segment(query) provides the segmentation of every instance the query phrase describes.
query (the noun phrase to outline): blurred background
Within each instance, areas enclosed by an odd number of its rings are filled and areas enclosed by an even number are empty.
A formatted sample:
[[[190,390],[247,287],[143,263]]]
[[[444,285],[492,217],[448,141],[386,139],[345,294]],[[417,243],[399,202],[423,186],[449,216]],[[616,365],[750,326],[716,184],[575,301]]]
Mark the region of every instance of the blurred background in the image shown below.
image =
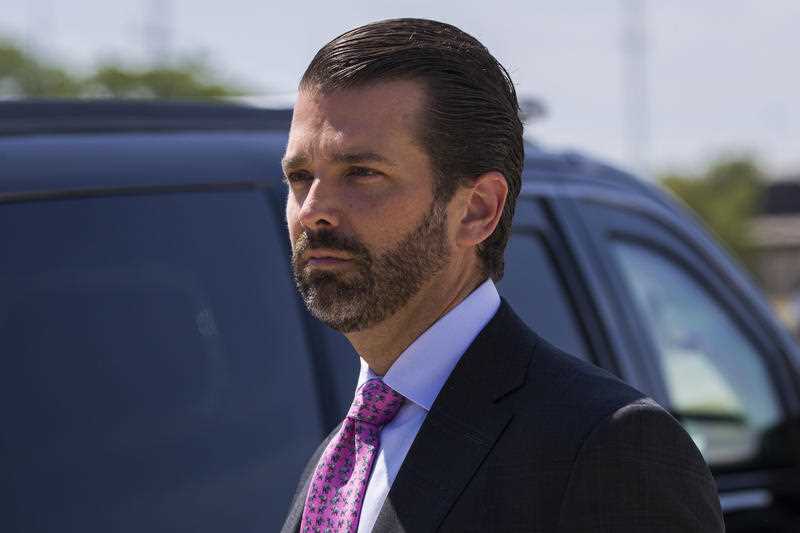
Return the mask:
[[[800,335],[800,70],[797,59],[800,48],[800,3],[795,0],[748,1],[738,0],[674,1],[621,0],[598,2],[593,0],[465,2],[461,1],[341,0],[337,2],[279,2],[267,0],[228,0],[224,3],[201,0],[2,0],[0,7],[0,99],[71,97],[86,98],[163,98],[232,101],[272,107],[292,105],[297,81],[316,50],[331,38],[364,22],[402,16],[433,18],[454,24],[481,40],[509,70],[516,83],[527,120],[526,138],[554,149],[577,149],[664,185],[690,205],[759,282],[790,329]]]

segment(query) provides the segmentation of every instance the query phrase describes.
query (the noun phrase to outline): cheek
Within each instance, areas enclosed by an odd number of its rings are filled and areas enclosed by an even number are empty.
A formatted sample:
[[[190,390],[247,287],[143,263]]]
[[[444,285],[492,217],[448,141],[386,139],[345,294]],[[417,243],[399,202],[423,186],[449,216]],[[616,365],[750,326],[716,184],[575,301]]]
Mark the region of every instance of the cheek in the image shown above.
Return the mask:
[[[381,253],[393,250],[417,228],[427,214],[416,207],[407,205],[400,208],[396,208],[384,211],[377,217],[362,218],[361,233],[365,243],[369,244],[376,252]]]
[[[299,207],[290,193],[286,206],[285,213],[287,226],[289,237],[291,242],[294,243],[296,237],[300,231],[300,226],[298,214],[299,214]]]

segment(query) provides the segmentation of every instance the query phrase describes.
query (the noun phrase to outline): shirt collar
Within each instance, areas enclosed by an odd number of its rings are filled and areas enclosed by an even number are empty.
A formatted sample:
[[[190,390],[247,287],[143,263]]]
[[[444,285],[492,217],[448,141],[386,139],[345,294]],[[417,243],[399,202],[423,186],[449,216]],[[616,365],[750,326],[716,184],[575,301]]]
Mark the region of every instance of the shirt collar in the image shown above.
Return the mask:
[[[492,280],[488,279],[455,307],[442,317],[405,349],[383,377],[383,381],[393,389],[429,412],[435,399],[460,358],[469,346],[494,315],[500,306],[500,297]],[[378,377],[362,358],[358,383],[359,387],[368,379]]]

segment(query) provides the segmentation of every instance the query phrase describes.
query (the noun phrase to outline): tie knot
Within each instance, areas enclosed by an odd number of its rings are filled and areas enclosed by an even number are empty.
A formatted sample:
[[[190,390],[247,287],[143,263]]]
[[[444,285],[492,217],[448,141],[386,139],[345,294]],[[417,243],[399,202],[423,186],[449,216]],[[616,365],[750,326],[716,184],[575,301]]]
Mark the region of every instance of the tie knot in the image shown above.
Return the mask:
[[[347,416],[362,422],[366,422],[380,427],[391,421],[399,410],[405,399],[402,395],[395,391],[379,379],[369,379],[357,391]]]

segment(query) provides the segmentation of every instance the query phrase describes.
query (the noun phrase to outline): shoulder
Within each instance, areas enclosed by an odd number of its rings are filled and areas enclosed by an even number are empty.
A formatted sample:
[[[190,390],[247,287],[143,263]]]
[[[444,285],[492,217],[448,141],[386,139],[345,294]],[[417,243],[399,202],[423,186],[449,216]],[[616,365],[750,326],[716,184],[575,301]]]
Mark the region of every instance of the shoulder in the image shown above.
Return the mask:
[[[477,391],[490,389],[504,392],[492,395],[493,408],[509,412],[509,420],[485,464],[487,483],[492,484],[493,504],[498,509],[508,508],[520,521],[527,512],[528,519],[548,531],[720,531],[721,517],[714,481],[699,452],[679,423],[645,394],[591,363],[566,354],[531,331],[505,302],[484,331],[455,382],[462,392],[451,396],[460,401],[447,404],[454,412],[464,403],[476,403]],[[517,505],[522,501],[531,503],[528,507]]]
[[[471,399],[482,389],[503,392],[492,399],[511,411],[514,419],[510,428],[513,439],[523,445],[552,447],[554,453],[565,459],[572,456],[593,431],[627,406],[635,413],[660,410],[657,419],[662,420],[662,414],[673,420],[651,400],[641,404],[646,395],[605,370],[562,351],[533,332],[504,301],[495,316],[482,333],[462,362],[458,379],[452,379],[452,386],[459,385],[462,393],[455,395],[460,402]],[[469,388],[469,396],[463,392],[465,388]]]
[[[504,380],[498,379],[510,392],[500,399],[500,403],[512,410],[513,418],[509,436],[524,449],[543,446],[563,460],[573,457],[580,445],[597,426],[616,411],[645,397],[643,393],[625,383],[610,373],[590,363],[567,354],[540,337],[522,322],[507,303],[503,302],[495,317],[485,331],[485,338],[480,344],[484,359],[492,362],[479,368],[505,376]]]
[[[561,351],[531,331],[508,309],[510,315],[503,320],[518,337],[517,350],[528,350],[530,358],[523,385],[513,395],[515,415],[512,433],[514,439],[524,441],[526,451],[536,450],[566,468],[559,517],[560,528],[566,531],[596,530],[609,526],[611,530],[628,530],[636,522],[633,529],[652,531],[721,531],[723,526],[715,482],[699,451],[679,422],[653,400],[605,370]]]
[[[643,398],[620,407],[596,425],[582,443],[574,460],[562,501],[559,517],[560,529],[566,531],[587,531],[606,527],[610,530],[675,531],[724,531],[724,525],[715,481],[701,455],[688,435],[674,418],[651,399]]]
[[[650,398],[643,398],[620,407],[596,425],[582,444],[578,459],[584,463],[612,455],[619,459],[640,464],[657,463],[665,467],[676,470],[680,476],[693,476],[704,483],[714,484],[703,458],[691,439],[677,420]]]
[[[573,416],[581,420],[584,431],[588,431],[618,410],[647,397],[644,393],[631,386],[609,372],[591,363],[564,352],[531,332],[532,337],[530,362],[520,400],[529,406],[539,408],[545,406],[552,411],[561,411],[566,416]]]

